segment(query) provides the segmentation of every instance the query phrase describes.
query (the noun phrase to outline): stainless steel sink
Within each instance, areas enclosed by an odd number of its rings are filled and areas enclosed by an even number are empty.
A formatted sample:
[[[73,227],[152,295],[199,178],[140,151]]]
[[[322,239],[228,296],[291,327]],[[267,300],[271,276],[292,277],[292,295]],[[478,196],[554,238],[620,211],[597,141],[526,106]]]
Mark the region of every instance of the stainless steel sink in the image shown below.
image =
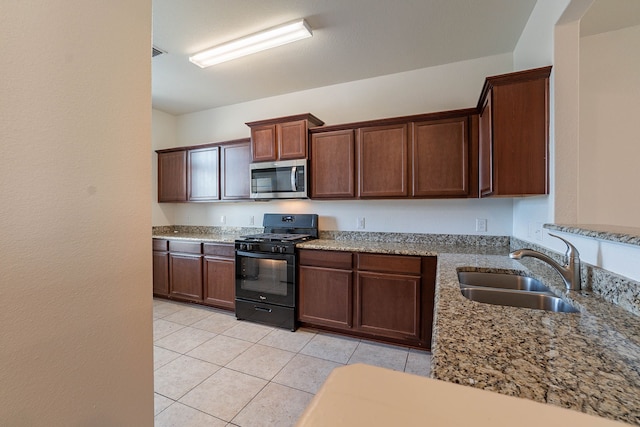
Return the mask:
[[[548,293],[509,290],[493,288],[471,287],[464,287],[461,284],[461,292],[467,298],[473,301],[490,304],[525,308],[538,309],[555,312],[571,313],[580,311],[560,298]]]
[[[458,273],[459,282],[464,285],[506,289],[539,292],[550,292],[550,289],[537,280],[530,277],[504,273],[476,272],[469,272],[463,271]]]

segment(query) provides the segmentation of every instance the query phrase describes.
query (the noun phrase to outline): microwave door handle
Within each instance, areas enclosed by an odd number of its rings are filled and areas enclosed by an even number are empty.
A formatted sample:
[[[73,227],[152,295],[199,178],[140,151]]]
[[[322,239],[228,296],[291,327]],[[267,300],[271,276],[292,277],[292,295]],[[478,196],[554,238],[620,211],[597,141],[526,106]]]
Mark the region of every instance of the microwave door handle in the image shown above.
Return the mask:
[[[291,184],[292,192],[297,192],[296,179],[296,173],[297,167],[295,166],[294,165],[291,169],[291,174],[290,178],[291,180]]]

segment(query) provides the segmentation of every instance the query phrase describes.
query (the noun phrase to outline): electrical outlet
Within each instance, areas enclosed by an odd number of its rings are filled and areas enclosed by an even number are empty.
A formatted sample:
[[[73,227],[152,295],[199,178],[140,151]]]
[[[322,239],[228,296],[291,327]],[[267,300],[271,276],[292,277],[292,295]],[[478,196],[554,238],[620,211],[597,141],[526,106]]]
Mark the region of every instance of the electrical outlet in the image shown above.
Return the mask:
[[[225,224],[226,222],[226,216],[224,215],[223,214],[220,218],[220,222],[221,224]]]
[[[363,230],[365,229],[365,218],[363,217],[357,217],[356,224],[356,229]]]
[[[539,241],[543,241],[543,224],[540,222],[536,222],[535,224],[534,231],[534,235],[535,239]]]
[[[487,232],[487,219],[477,218],[476,221],[476,232]]]
[[[249,218],[249,225],[254,225],[255,221],[255,219],[253,215],[252,214]]]

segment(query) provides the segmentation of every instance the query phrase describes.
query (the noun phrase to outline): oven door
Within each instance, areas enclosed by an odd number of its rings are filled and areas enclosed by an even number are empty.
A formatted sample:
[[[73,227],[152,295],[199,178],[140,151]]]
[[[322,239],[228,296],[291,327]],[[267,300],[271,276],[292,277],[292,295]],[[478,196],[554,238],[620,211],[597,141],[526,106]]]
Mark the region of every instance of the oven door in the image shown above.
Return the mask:
[[[295,255],[250,252],[236,251],[236,298],[293,307],[295,303]]]

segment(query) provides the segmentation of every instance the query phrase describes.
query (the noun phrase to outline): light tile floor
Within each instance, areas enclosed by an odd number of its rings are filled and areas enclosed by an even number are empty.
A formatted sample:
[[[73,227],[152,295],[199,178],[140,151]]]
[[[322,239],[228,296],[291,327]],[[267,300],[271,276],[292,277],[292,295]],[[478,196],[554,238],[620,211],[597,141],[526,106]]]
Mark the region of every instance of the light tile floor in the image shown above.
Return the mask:
[[[324,333],[301,328],[295,332],[237,320],[232,312],[156,299],[154,303],[154,358],[155,426],[160,427],[171,426],[188,427],[211,426],[292,426],[333,369],[346,364],[365,363],[428,377],[430,371],[431,355],[427,352]]]

